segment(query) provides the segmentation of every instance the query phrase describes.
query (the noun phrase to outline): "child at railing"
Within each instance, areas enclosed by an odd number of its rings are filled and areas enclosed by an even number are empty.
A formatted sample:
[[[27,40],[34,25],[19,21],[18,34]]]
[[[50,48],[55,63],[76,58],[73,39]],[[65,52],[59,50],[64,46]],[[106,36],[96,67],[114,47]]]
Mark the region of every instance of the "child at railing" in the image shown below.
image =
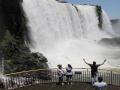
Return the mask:
[[[63,68],[61,67],[63,66],[59,64],[58,66],[57,64],[58,70],[57,68],[57,72],[59,83],[57,84],[61,85],[64,85],[63,81],[64,75],[65,74]]]
[[[72,84],[72,75],[73,77],[72,67],[69,63],[68,66],[66,68],[66,80],[68,85],[71,84]]]
[[[102,77],[98,77],[98,82],[96,82],[92,85],[95,87],[95,90],[105,90],[105,89],[107,85],[104,81],[103,83],[103,78]]]

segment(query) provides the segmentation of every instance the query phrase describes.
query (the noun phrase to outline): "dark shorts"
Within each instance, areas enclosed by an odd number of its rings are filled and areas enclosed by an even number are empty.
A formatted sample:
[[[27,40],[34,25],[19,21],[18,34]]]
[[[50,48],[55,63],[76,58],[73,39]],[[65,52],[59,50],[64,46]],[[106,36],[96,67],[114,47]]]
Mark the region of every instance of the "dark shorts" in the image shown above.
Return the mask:
[[[91,72],[91,77],[96,77],[97,76],[97,72]]]
[[[60,77],[59,78],[59,82],[63,82],[63,76],[62,76]]]
[[[68,82],[72,80],[72,76],[74,75],[66,75],[66,81]]]
[[[74,75],[66,75],[67,79],[72,79],[72,76]]]

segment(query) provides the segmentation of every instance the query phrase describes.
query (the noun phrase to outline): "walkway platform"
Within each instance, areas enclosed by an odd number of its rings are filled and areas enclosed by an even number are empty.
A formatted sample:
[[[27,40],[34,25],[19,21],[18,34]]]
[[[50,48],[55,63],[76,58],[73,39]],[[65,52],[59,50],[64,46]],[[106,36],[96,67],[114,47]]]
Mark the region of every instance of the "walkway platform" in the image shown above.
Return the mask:
[[[56,83],[53,83],[49,84],[42,84],[30,86],[24,87],[22,87],[14,90],[95,90],[93,86],[92,88],[92,85],[89,83],[74,83],[71,85],[65,85],[61,86],[54,84]],[[120,90],[120,87],[111,85],[108,85],[106,89],[107,90]]]
[[[58,80],[57,69],[41,69],[35,70],[25,71],[14,73],[4,75],[3,79],[2,77],[1,80],[1,87],[6,89],[5,90],[15,89],[13,90],[94,90],[94,89],[90,83],[91,82],[91,73],[90,69],[82,68],[76,68],[73,70],[73,74],[72,81],[74,82],[73,85],[67,85],[61,86],[54,84],[59,81]],[[120,72],[113,71],[109,70],[101,70],[103,69],[99,70],[98,76],[102,76],[104,81],[108,84],[108,86],[106,90],[120,90]],[[64,76],[64,82],[66,82],[66,76]],[[88,81],[89,83],[87,83]],[[2,90],[1,88],[0,90]]]

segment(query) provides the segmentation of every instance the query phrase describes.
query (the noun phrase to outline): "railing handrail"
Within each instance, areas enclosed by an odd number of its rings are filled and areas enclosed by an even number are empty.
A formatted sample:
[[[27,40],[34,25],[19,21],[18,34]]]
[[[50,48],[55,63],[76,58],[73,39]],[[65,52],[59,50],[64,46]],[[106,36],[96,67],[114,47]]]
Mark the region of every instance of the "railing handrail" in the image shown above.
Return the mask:
[[[8,76],[18,74],[26,73],[39,71],[48,70],[56,70],[58,68],[50,68],[46,69],[37,69],[25,71],[16,72],[14,73],[5,74],[3,75]],[[120,71],[116,71],[111,69],[101,68],[103,69],[98,69],[100,72],[100,70],[107,71],[112,72],[110,71],[115,72],[119,72],[120,74]],[[83,70],[87,69],[85,70],[92,70],[89,68],[73,68],[75,70],[76,69]],[[64,67],[63,69],[65,69]]]

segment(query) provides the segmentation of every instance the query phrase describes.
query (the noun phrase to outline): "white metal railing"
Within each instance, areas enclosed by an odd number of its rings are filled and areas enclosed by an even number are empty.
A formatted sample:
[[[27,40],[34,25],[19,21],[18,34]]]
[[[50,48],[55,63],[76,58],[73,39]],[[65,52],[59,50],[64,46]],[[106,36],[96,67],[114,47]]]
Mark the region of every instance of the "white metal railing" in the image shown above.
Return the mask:
[[[4,88],[8,89],[15,88],[24,87],[30,85],[38,84],[49,83],[53,83],[58,82],[57,71],[57,69],[40,69],[36,70],[24,71],[15,73],[7,74],[3,76],[2,77],[0,80],[1,87]],[[111,84],[113,85],[120,86],[120,72],[115,72],[111,70],[107,70],[102,69],[98,70],[98,73],[99,71],[98,76],[102,76],[104,81],[108,83],[106,84]],[[88,68],[74,68],[73,71],[73,82],[91,82],[91,70]],[[66,81],[66,76],[64,76],[64,81]]]

